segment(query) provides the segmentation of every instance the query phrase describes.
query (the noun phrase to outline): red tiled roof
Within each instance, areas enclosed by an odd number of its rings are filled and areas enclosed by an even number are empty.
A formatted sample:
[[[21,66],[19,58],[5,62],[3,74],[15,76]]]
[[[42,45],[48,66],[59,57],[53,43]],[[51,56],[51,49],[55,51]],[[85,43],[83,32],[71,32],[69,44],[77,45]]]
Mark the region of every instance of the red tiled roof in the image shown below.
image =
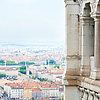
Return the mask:
[[[43,91],[39,88],[33,88],[32,91]]]

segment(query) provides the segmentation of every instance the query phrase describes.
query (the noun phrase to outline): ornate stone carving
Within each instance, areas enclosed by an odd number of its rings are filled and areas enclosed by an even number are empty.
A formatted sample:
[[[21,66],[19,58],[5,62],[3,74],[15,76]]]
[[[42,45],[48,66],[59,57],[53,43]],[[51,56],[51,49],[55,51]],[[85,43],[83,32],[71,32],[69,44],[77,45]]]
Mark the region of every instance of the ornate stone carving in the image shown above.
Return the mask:
[[[83,17],[90,17],[90,3],[81,2],[80,5],[80,16]]]
[[[95,19],[99,17],[100,17],[100,2],[94,2],[96,3],[91,3],[90,7],[91,5],[91,17],[95,18]]]

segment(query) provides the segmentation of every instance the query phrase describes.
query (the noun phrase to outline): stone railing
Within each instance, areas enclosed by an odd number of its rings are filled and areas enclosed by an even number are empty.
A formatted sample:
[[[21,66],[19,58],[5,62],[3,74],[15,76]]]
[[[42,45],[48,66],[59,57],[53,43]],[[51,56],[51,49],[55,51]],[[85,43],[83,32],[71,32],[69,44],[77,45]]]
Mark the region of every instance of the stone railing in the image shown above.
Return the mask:
[[[78,88],[80,92],[80,100],[100,100],[100,81],[98,80],[93,80],[89,78],[81,77],[78,79]]]

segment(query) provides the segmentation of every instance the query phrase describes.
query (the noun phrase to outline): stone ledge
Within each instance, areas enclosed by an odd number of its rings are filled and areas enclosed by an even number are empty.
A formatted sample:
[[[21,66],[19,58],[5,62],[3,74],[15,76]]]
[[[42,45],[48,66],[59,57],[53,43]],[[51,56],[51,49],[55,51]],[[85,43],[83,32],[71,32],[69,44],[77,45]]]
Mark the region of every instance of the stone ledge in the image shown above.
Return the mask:
[[[79,76],[78,81],[86,82],[86,83],[98,86],[100,86],[100,80],[94,80],[88,77],[80,77]]]
[[[77,86],[77,80],[79,76],[65,76],[63,79],[62,83],[65,85],[70,86]]]
[[[65,77],[68,76],[66,77],[71,76],[80,76],[80,69],[78,68],[68,68],[66,72],[65,73]]]
[[[62,79],[67,80],[77,80],[79,76],[66,76]]]
[[[81,60],[81,56],[79,55],[70,55],[66,56],[67,61],[69,59],[76,59]]]
[[[91,90],[95,92],[100,93],[100,80],[94,80],[89,78],[81,77],[78,79],[78,86],[82,87],[86,89]]]
[[[100,94],[100,80],[94,80],[88,77],[72,76],[67,76],[63,78],[63,84],[66,86],[78,86],[89,90],[92,91],[96,92]]]

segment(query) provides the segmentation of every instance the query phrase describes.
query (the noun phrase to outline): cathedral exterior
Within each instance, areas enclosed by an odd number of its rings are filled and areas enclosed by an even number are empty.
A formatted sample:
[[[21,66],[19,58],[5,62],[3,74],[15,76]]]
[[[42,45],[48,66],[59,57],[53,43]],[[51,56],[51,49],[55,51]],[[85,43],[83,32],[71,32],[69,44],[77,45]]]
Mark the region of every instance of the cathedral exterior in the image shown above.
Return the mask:
[[[65,0],[65,25],[66,43],[66,66],[65,71],[63,77],[63,81],[65,92],[64,100],[100,100],[100,0]]]

